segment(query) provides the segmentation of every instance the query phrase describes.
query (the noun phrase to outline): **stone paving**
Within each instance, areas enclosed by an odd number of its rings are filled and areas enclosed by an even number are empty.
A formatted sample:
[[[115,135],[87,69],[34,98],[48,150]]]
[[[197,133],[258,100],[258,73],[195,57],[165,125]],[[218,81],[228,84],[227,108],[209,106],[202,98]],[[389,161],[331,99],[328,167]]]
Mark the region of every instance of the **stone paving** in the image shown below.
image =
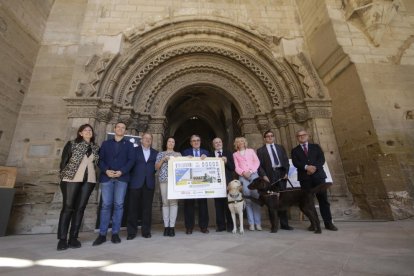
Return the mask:
[[[121,232],[122,244],[113,244],[109,241],[98,247],[90,246],[97,235],[92,232],[81,233],[82,248],[56,252],[57,240],[53,234],[8,236],[0,238],[0,275],[7,275],[123,275],[290,275],[410,275],[414,275],[414,218],[401,221],[383,222],[336,222],[339,232],[324,231],[319,235],[306,231],[307,222],[291,221],[294,231],[281,230],[275,234],[269,233],[267,226],[264,231],[246,232],[243,236],[238,234],[234,235],[226,232],[216,233],[211,227],[208,235],[196,231],[191,235],[186,235],[180,227],[175,238],[162,237],[162,225],[155,225],[151,239],[138,238],[127,242],[125,232]]]

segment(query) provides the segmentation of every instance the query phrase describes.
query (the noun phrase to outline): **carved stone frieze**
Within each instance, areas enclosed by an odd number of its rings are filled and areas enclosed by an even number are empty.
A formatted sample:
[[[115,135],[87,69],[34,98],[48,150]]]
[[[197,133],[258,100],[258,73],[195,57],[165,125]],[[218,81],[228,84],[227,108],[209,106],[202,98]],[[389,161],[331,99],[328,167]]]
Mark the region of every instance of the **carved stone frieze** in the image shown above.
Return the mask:
[[[262,133],[263,133],[271,127],[270,123],[268,119],[265,115],[261,114],[256,116],[257,126],[261,134]]]
[[[297,122],[303,123],[304,122],[309,119],[309,113],[305,110],[296,110],[293,115],[294,120]]]
[[[157,83],[149,89],[144,89],[143,93],[146,93],[139,98],[141,104],[145,101],[144,112],[149,112],[161,115],[160,113],[165,106],[172,93],[185,87],[199,83],[210,83],[210,84],[221,88],[228,93],[235,101],[239,102],[238,106],[240,106],[242,113],[253,113],[260,112],[261,109],[260,102],[264,107],[265,103],[263,99],[258,99],[257,92],[255,94],[252,88],[237,76],[233,75],[229,72],[224,72],[218,68],[212,68],[204,66],[189,66],[165,76],[165,77],[161,82]]]
[[[312,98],[316,99],[318,98],[322,99],[326,97],[327,93],[326,90],[317,74],[316,70],[304,54],[305,53],[301,53],[294,56],[287,57],[291,66],[292,70],[293,70],[300,81],[304,95],[302,95],[302,98]]]
[[[389,24],[396,15],[400,4],[398,0],[343,0],[345,11],[345,15],[347,19],[353,22],[370,38],[374,45],[379,46],[381,42],[384,33]]]
[[[279,115],[274,118],[274,123],[278,129],[279,128],[284,127],[288,125],[289,124],[289,120],[287,116],[285,115]]]
[[[332,112],[330,108],[310,108],[308,112],[309,112],[309,116],[312,118],[332,118]]]
[[[181,48],[177,48],[169,51],[163,52],[149,61],[147,63],[143,68],[139,70],[125,89],[126,96],[123,104],[129,106],[132,104],[132,95],[137,92],[137,87],[148,73],[161,64],[174,57],[186,54],[206,53],[224,56],[233,59],[247,67],[260,79],[267,90],[272,100],[272,105],[279,106],[281,103],[280,98],[280,94],[281,87],[273,83],[272,78],[260,68],[255,61],[251,59],[245,54],[239,53],[232,50],[215,46],[202,44],[198,45],[192,45]],[[122,95],[120,95],[117,102],[122,102]],[[124,91],[124,88],[120,89]]]
[[[100,122],[105,122],[107,123],[112,119],[113,115],[112,111],[110,110],[105,110],[99,109],[96,115],[96,119]]]
[[[102,80],[105,74],[109,69],[111,64],[117,55],[109,53],[105,53],[100,57],[94,54],[85,65],[85,72],[89,73],[89,77],[86,83],[81,82],[78,86],[77,92],[75,92],[78,97],[94,97],[98,96],[98,91]]]

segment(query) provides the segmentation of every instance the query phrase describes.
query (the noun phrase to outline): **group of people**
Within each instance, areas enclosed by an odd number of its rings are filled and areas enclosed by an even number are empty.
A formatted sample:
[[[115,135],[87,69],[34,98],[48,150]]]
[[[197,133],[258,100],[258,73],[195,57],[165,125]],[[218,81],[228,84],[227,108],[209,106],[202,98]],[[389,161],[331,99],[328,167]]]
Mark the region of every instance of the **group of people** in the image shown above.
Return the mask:
[[[250,198],[259,198],[258,192],[247,187],[254,179],[261,177],[272,184],[282,178],[287,178],[289,170],[289,160],[283,147],[275,142],[275,135],[270,129],[263,134],[265,144],[256,151],[248,147],[248,141],[243,137],[237,137],[234,142],[234,153],[223,149],[223,141],[218,137],[212,140],[213,153],[201,148],[201,137],[195,134],[190,137],[190,147],[181,152],[175,151],[175,138],[167,137],[165,151],[159,152],[152,148],[152,136],[149,132],[142,135],[140,146],[136,147],[125,137],[126,129],[125,123],[119,121],[114,128],[114,138],[104,141],[99,149],[95,142],[95,134],[91,125],[85,124],[79,127],[76,138],[66,144],[63,150],[60,166],[60,186],[63,198],[63,206],[59,217],[57,250],[82,247],[78,236],[87,202],[98,180],[101,191],[101,207],[99,213],[99,234],[92,246],[98,246],[105,242],[110,222],[112,229],[111,243],[121,243],[119,234],[124,210],[124,202],[127,193],[127,240],[133,240],[138,234],[138,219],[141,218],[141,235],[145,238],[151,238],[152,206],[156,182],[155,175],[157,171],[162,201],[162,211],[164,226],[164,236],[175,237],[175,226],[178,210],[178,201],[167,197],[168,183],[168,159],[179,156],[204,158],[209,157],[221,158],[225,165],[226,184],[237,177],[243,185],[243,193],[246,198],[246,207],[249,230],[262,230],[261,221],[261,206]],[[326,175],[323,169],[324,155],[319,145],[308,143],[309,135],[304,129],[297,133],[298,146],[293,149],[291,154],[293,163],[298,171],[298,179],[303,189],[310,189],[325,182]],[[206,198],[184,200],[184,224],[188,235],[193,234],[195,223],[195,205],[198,204],[198,223],[201,233],[208,234],[209,216]],[[216,216],[216,232],[232,231],[233,225],[226,198],[214,198]],[[336,231],[336,227],[332,222],[330,207],[326,191],[316,194],[326,229]],[[281,229],[290,230],[294,229],[288,224],[287,211],[279,211]],[[98,166],[100,171],[99,180],[95,175]],[[287,187],[280,186],[281,191]]]

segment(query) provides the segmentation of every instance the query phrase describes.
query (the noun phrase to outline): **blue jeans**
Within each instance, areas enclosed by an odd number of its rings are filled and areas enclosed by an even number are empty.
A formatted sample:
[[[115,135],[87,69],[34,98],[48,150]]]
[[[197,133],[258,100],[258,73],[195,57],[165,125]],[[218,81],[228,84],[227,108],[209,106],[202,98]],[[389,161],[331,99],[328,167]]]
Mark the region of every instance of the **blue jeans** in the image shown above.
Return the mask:
[[[123,209],[125,196],[127,188],[127,182],[120,181],[116,179],[112,179],[107,182],[100,183],[102,198],[102,204],[100,212],[100,235],[106,235],[110,221],[111,213],[113,206],[112,227],[112,234],[118,234],[120,230],[123,213]]]
[[[246,207],[247,217],[249,225],[261,225],[261,206],[250,199],[246,199]],[[252,197],[257,199],[259,198],[259,194],[257,190],[250,190],[247,186],[255,179],[259,177],[257,173],[253,173],[248,180],[244,177],[240,175],[239,179],[243,186],[243,195],[245,196]]]

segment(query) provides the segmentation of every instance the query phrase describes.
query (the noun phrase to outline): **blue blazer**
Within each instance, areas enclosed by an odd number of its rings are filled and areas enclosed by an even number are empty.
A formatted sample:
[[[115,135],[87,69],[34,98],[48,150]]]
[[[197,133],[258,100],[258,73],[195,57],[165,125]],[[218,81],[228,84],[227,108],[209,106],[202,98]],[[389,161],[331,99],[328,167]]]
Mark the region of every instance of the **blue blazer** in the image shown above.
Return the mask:
[[[134,163],[134,149],[133,144],[124,137],[123,139],[118,142],[115,141],[115,139],[110,139],[103,142],[101,147],[99,153],[100,182],[106,182],[111,179],[106,174],[106,170],[112,170],[116,171],[120,170],[122,173],[121,177],[118,178],[119,181],[128,182],[130,179],[130,171]]]
[[[184,150],[181,153],[183,157],[190,156],[194,156],[193,149],[194,148],[188,148]],[[200,156],[204,154],[208,157],[210,157],[210,155],[209,151],[208,151],[204,149],[200,148]]]
[[[154,149],[150,147],[150,155],[147,162],[145,159],[142,146],[138,146],[140,147],[135,148],[135,164],[132,170],[131,176],[131,180],[129,186],[129,188],[133,189],[137,189],[142,188],[145,182],[147,188],[151,189],[155,189],[155,174],[156,170],[155,167],[156,159],[158,152]]]

